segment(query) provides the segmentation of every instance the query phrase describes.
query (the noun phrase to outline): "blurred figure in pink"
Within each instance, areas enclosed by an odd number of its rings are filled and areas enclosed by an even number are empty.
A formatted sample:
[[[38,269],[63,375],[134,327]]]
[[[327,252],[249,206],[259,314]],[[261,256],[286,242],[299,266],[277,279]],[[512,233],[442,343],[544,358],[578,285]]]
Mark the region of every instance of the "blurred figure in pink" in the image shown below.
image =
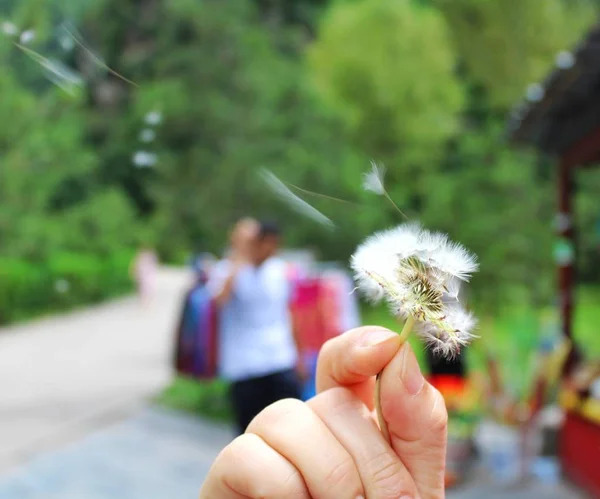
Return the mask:
[[[139,252],[133,262],[130,271],[132,277],[136,283],[138,295],[143,305],[147,305],[151,302],[155,287],[155,283],[158,264],[158,259],[155,252],[151,248],[143,247]]]

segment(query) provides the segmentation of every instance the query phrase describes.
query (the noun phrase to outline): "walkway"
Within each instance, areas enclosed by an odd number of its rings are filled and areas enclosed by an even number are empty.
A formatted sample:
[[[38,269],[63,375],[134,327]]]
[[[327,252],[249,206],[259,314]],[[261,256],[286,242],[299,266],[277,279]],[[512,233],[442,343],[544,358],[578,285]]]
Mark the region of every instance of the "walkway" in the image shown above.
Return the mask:
[[[136,299],[129,298],[65,315],[0,329],[0,472],[25,461],[37,453],[75,439],[135,411],[166,384],[170,377],[169,361],[174,323],[181,296],[189,277],[185,271],[165,269],[159,273],[157,295],[151,307],[142,308]]]

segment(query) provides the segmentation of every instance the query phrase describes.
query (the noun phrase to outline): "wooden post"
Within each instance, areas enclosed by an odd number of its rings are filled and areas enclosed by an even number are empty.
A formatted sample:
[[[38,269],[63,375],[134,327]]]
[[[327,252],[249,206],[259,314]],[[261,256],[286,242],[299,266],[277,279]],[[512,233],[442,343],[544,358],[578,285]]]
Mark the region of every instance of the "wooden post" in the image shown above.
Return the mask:
[[[558,208],[556,229],[559,241],[566,253],[566,258],[557,258],[558,272],[558,285],[560,301],[561,330],[564,336],[572,342],[573,332],[574,298],[575,271],[574,250],[575,246],[573,220],[573,163],[564,157],[559,161],[558,178]],[[564,374],[568,374],[574,366],[577,356],[574,347],[566,363]]]

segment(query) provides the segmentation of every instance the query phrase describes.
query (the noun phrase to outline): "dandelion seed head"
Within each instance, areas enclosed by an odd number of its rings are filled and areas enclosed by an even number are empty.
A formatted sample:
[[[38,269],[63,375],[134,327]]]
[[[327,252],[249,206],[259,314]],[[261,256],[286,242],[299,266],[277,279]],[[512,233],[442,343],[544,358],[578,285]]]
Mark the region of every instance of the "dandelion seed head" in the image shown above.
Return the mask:
[[[434,352],[447,357],[453,357],[457,355],[462,347],[468,345],[471,340],[476,336],[472,333],[478,323],[472,313],[465,310],[462,306],[456,304],[445,309],[445,315],[441,320],[428,322],[422,321],[417,322],[415,328],[416,332]]]
[[[458,299],[461,281],[466,280],[477,268],[475,257],[461,245],[450,241],[445,234],[423,230],[418,224],[404,224],[395,228],[372,235],[363,242],[351,258],[351,263],[357,285],[366,298],[375,303],[385,301],[389,304],[392,314],[401,318],[413,317],[416,321],[418,332],[434,350],[451,356],[470,340],[475,322],[473,316],[461,307]]]
[[[378,195],[383,195],[385,192],[385,186],[384,182],[386,169],[384,165],[379,165],[373,161],[371,163],[371,170],[364,174],[363,183],[363,188],[367,191],[372,192]]]

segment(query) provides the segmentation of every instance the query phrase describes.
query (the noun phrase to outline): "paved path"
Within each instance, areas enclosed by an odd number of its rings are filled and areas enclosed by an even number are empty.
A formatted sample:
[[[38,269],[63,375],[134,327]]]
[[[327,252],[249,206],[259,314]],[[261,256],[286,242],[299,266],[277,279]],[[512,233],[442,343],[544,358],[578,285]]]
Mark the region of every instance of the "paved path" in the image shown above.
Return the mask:
[[[35,458],[27,466],[0,478],[0,499],[195,499],[209,467],[220,450],[231,438],[231,431],[226,427],[206,422],[194,417],[159,409],[146,409],[138,415],[52,452]],[[580,497],[560,486],[549,486],[533,483],[523,488],[505,488],[494,485],[482,477],[476,482],[448,494],[447,499],[573,499]]]
[[[173,327],[183,290],[189,281],[188,273],[180,270],[164,269],[159,273],[156,297],[151,306],[144,308],[132,297],[65,315],[0,329],[0,472],[25,461],[41,451],[74,439],[134,411],[169,381],[170,374],[169,363]]]
[[[146,409],[140,414],[126,421],[98,431],[91,435],[48,454],[37,457],[25,467],[0,478],[0,499],[197,499],[202,481],[218,452],[232,438],[228,428],[203,422],[196,418],[162,410]]]

